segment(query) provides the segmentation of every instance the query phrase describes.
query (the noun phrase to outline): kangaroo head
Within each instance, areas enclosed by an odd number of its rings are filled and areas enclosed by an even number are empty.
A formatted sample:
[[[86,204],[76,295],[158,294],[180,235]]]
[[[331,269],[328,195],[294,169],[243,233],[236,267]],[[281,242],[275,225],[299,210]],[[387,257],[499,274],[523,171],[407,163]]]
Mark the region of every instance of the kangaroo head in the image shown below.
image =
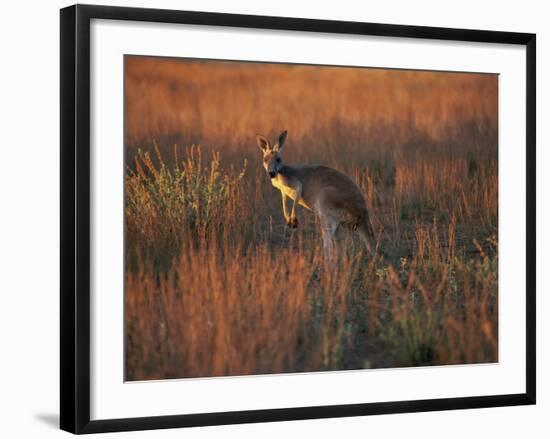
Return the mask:
[[[263,165],[270,177],[271,178],[275,178],[282,168],[283,164],[280,154],[285,145],[287,135],[287,131],[283,131],[280,135],[277,142],[272,145],[266,137],[259,135],[257,137],[257,144],[263,154]]]

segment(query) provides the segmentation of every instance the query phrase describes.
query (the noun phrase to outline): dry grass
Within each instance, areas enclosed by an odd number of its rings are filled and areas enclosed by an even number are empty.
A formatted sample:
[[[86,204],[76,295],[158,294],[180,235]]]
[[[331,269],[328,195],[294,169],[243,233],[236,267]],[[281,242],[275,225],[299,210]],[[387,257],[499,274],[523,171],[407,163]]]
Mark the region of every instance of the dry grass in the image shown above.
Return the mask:
[[[282,65],[177,61],[172,59],[127,57],[125,90],[126,114],[125,146],[127,158],[125,228],[126,276],[125,299],[126,345],[126,376],[129,380],[485,362],[498,361],[498,257],[497,80],[496,76]],[[290,138],[283,158],[290,163],[326,163],[352,176],[364,192],[377,233],[377,257],[367,257],[353,238],[342,234],[342,250],[337,271],[326,268],[321,257],[318,229],[312,213],[300,213],[300,229],[292,231],[285,228],[278,194],[266,177],[255,142],[256,132],[273,136],[288,128]]]

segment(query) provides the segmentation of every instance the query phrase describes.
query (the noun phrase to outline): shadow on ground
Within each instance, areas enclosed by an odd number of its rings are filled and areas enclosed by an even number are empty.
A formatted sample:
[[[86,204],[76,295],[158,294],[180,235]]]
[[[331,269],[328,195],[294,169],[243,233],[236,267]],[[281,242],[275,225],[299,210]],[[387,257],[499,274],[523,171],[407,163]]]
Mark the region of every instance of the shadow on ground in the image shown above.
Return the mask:
[[[51,428],[58,429],[59,429],[59,416],[58,414],[54,414],[48,413],[50,414],[34,414],[34,417],[46,425]]]

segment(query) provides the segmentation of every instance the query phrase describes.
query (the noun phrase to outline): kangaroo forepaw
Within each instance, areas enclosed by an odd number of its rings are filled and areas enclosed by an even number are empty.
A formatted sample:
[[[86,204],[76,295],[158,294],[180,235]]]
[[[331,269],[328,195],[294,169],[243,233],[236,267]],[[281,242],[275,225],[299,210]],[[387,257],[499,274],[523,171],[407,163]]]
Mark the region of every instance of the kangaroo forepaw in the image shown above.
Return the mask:
[[[290,217],[286,219],[286,223],[288,227],[293,228],[297,228],[298,226],[298,221],[296,217]]]

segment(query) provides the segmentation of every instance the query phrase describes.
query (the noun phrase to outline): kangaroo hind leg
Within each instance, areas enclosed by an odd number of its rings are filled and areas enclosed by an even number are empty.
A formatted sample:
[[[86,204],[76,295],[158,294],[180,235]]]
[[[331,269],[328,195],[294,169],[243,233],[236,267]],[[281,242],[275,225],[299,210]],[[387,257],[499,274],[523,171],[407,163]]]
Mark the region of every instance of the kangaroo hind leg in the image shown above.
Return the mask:
[[[335,243],[335,234],[339,224],[336,220],[328,215],[324,215],[320,217],[323,242],[323,248],[325,255],[328,259],[333,259],[335,255],[336,244]]]
[[[337,230],[340,223],[338,217],[333,210],[333,206],[331,202],[331,188],[327,188],[320,193],[315,204],[315,210],[320,221],[323,243],[323,248],[325,256],[330,260],[334,258],[336,249],[335,236]]]

